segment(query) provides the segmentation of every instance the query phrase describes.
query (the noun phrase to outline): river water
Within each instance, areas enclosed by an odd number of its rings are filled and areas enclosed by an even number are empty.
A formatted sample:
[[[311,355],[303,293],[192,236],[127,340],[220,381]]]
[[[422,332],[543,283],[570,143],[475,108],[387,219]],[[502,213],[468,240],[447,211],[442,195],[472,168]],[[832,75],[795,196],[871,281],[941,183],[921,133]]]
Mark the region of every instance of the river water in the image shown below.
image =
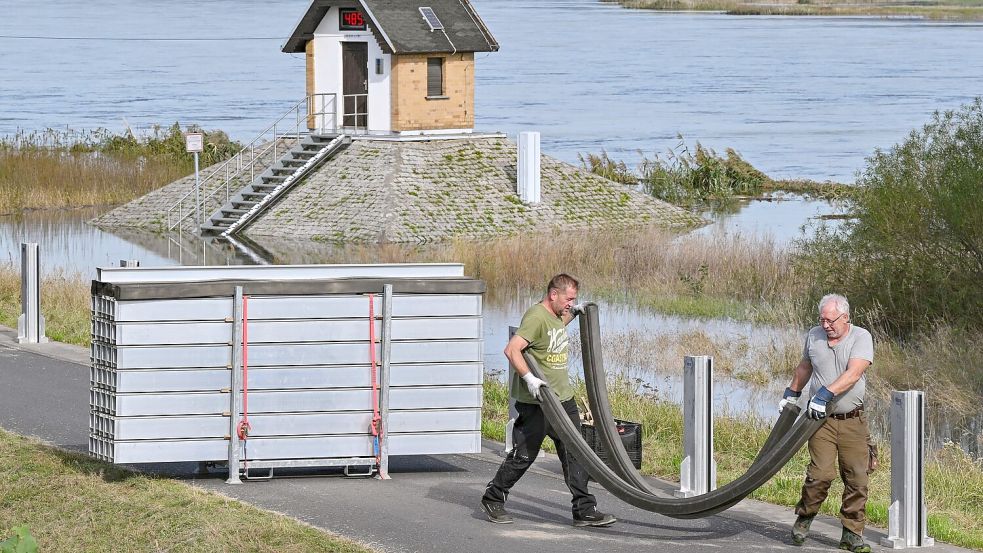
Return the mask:
[[[925,123],[934,110],[957,108],[983,92],[983,24],[898,19],[803,17],[738,17],[719,14],[635,11],[592,0],[473,0],[478,11],[502,46],[500,51],[476,56],[476,128],[491,131],[540,130],[544,153],[574,163],[579,153],[605,150],[631,164],[639,160],[637,150],[649,155],[677,147],[680,133],[691,148],[697,140],[720,151],[731,146],[771,176],[849,182],[875,148],[888,148]],[[304,57],[278,51],[307,7],[309,0],[169,0],[165,2],[4,0],[0,27],[0,136],[48,128],[146,128],[152,124],[193,123],[224,130],[247,142],[304,96]]]

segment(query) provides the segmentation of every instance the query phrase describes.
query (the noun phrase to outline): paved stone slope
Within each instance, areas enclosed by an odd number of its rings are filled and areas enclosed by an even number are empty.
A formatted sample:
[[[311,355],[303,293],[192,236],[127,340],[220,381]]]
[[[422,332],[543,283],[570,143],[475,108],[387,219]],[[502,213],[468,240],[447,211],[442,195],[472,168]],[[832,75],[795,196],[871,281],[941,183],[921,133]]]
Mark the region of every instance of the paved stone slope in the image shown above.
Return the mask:
[[[454,237],[485,238],[527,231],[623,227],[653,224],[674,227],[698,225],[705,221],[684,210],[544,155],[541,162],[542,202],[535,206],[524,205],[515,193],[517,145],[504,138],[471,138],[465,139],[404,142],[366,141],[358,140],[289,192],[280,202],[245,230],[246,236],[290,236],[328,242],[428,242]]]
[[[544,155],[541,161],[542,203],[532,206],[523,204],[515,193],[517,145],[505,138],[471,138],[425,141],[358,140],[306,178],[244,231],[245,236],[305,239],[323,242],[430,242],[454,237],[483,238],[526,232],[559,229],[616,228],[645,225],[680,227],[699,225],[706,222],[694,214]],[[193,176],[178,180],[93,220],[96,225],[110,227],[134,227],[162,230],[168,221],[168,209],[195,186]],[[207,206],[205,216],[220,205],[225,193],[218,191],[217,200]],[[205,194],[214,192],[216,185],[210,185]]]

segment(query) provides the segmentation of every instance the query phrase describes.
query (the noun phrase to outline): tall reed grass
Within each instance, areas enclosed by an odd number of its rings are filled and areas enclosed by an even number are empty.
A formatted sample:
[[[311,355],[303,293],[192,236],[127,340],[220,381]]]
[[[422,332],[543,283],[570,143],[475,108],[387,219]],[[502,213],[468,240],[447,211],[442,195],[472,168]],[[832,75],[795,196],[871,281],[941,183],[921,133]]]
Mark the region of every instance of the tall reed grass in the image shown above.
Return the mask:
[[[728,148],[723,156],[697,142],[692,152],[686,144],[683,138],[679,136],[679,144],[663,154],[656,153],[650,158],[640,152],[641,160],[633,170],[625,162],[612,159],[607,153],[580,155],[581,162],[585,169],[616,182],[639,185],[644,191],[662,200],[679,205],[689,205],[710,200],[718,200],[760,192],[771,181],[766,175],[749,164],[733,149]]]
[[[189,174],[193,169],[193,157],[184,151],[184,133],[177,124],[167,129],[155,127],[151,134],[138,137],[130,133],[114,134],[104,130],[75,132],[51,130],[33,133],[22,133],[0,139],[0,214],[12,213],[27,209],[66,208],[124,203]],[[206,132],[206,148],[201,160],[206,166],[235,153],[240,146],[220,131]]]
[[[900,2],[893,2],[889,0],[866,0],[859,2],[851,0],[787,0],[775,2],[759,2],[743,0],[601,0],[635,9],[705,11],[720,11],[732,15],[777,15],[800,16],[845,16],[858,15],[887,17],[894,16],[914,16],[932,19],[978,20],[983,18],[983,3],[979,0],[958,0],[923,2],[914,1]]]

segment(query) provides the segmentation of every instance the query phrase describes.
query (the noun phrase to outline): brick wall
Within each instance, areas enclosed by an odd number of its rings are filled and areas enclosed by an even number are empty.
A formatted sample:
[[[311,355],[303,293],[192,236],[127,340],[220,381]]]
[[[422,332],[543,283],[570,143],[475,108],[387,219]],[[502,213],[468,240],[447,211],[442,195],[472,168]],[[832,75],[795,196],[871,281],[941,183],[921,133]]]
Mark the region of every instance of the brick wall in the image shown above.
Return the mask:
[[[452,55],[436,54],[392,55],[391,81],[392,107],[392,131],[474,128],[474,53],[461,53]],[[444,57],[444,94],[447,98],[427,99],[427,61],[429,57]]]

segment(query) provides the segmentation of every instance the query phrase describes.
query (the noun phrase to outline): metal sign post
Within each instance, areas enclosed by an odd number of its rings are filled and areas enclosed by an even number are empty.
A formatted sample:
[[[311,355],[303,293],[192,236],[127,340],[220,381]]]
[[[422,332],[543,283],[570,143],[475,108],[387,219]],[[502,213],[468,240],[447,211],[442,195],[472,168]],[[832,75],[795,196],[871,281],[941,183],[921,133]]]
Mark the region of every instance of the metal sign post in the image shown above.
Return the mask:
[[[678,497],[690,497],[707,493],[716,488],[716,466],[713,456],[713,415],[712,411],[713,383],[712,370],[713,358],[709,356],[686,356],[684,360],[684,402],[683,406],[684,428],[684,458],[681,464],[680,489],[674,493]]]
[[[203,151],[203,139],[204,135],[201,133],[186,133],[186,151],[194,154],[195,178],[195,224],[200,227],[201,223],[201,215],[200,211],[201,205],[201,198],[199,172],[199,153]]]

